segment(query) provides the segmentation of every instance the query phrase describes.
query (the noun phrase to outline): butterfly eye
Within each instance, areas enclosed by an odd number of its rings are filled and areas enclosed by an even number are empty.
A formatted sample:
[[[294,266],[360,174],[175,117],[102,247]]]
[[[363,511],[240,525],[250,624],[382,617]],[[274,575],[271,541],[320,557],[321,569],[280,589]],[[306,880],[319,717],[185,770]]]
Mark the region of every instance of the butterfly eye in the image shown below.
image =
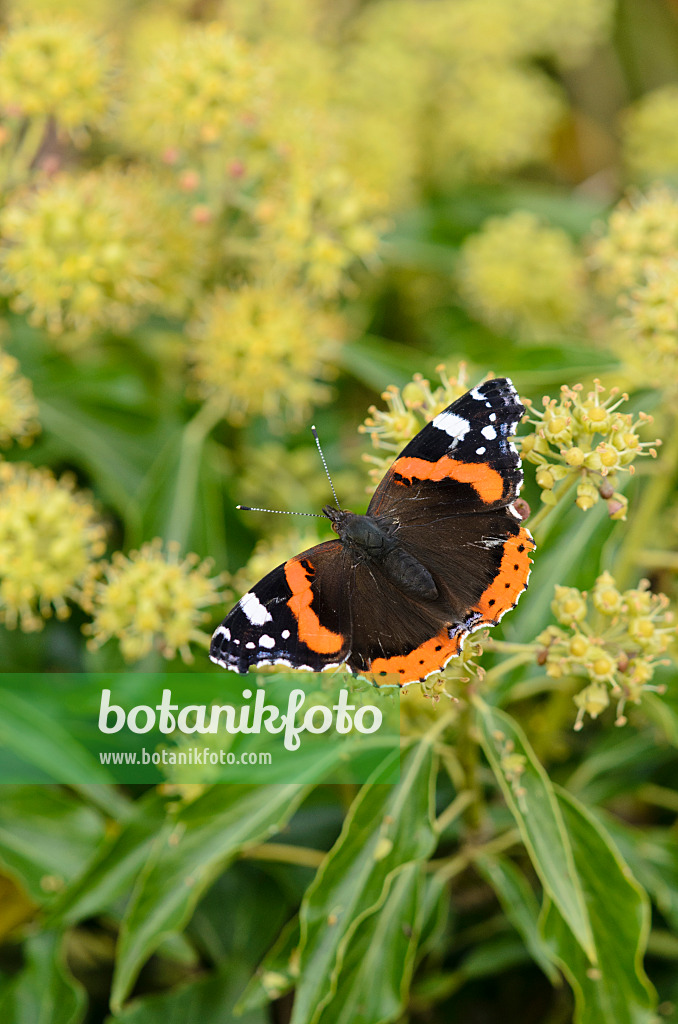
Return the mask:
[[[336,522],[332,522],[331,524],[331,528],[335,531],[333,532],[339,533],[338,525]]]

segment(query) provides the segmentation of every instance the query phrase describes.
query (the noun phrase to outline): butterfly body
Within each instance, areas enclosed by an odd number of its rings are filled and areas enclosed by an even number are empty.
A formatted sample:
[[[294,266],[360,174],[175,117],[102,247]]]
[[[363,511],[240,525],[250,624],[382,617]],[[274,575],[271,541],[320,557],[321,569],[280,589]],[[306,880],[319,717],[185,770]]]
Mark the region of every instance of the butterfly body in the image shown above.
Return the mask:
[[[502,378],[478,385],[440,413],[405,447],[381,481],[364,515],[327,506],[322,510],[338,537],[297,555],[272,571],[238,602],[214,634],[210,656],[215,663],[241,673],[265,663],[321,671],[344,664],[352,671],[380,685],[406,685],[441,670],[450,659],[460,653],[464,637],[482,626],[495,624],[515,603],[527,584],[533,541],[514,505],[523,479],[519,456],[510,438],[524,410],[510,381]]]
[[[438,590],[430,573],[417,559],[398,543],[397,536],[398,522],[382,517],[381,521],[368,514],[362,515],[325,506],[322,512],[332,521],[332,527],[339,535],[341,543],[358,561],[371,562],[378,569],[397,587],[404,592],[425,600],[435,600],[438,596]]]

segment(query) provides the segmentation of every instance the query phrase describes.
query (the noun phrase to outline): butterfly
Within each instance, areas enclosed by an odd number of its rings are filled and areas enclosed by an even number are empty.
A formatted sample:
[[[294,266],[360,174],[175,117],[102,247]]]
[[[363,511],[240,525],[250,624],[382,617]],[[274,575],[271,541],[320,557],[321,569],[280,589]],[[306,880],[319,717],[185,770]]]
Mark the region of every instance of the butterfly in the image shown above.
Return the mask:
[[[242,597],[214,632],[209,658],[221,667],[241,673],[267,664],[317,672],[340,666],[379,685],[405,686],[442,670],[450,659],[460,654],[465,637],[482,626],[494,626],[515,604],[528,583],[534,542],[515,504],[523,479],[520,457],[510,439],[525,410],[510,379],[498,377],[470,390],[433,418],[404,448],[378,485],[364,516],[327,505],[321,510],[338,537],[309,548],[275,568]]]

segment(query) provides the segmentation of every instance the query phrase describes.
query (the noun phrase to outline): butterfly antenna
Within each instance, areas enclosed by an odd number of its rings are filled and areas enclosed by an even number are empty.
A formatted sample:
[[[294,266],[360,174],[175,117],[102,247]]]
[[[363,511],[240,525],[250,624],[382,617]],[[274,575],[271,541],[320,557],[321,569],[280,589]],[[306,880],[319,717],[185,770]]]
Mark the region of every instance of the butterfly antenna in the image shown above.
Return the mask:
[[[321,513],[300,512],[284,510],[276,510],[264,508],[258,508],[241,505],[237,505],[236,510],[265,512],[269,513],[307,516],[325,518]]]
[[[314,424],[311,428],[327,476],[335,501],[337,508],[340,509],[340,507],[336,493],[328,468],[320,443],[318,433]]]

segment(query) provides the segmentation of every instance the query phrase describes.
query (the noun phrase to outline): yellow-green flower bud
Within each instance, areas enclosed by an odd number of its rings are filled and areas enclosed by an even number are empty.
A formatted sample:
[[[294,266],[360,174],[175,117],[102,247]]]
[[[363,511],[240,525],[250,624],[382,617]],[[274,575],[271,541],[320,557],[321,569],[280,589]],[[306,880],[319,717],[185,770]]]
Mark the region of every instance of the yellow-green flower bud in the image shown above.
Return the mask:
[[[603,683],[593,682],[577,694],[573,698],[575,704],[579,710],[595,719],[609,706],[609,694],[608,689]]]
[[[585,454],[581,448],[575,446],[565,450],[564,455],[565,461],[569,467],[579,468],[584,464]]]
[[[607,571],[597,578],[592,594],[593,605],[604,614],[609,615],[613,615],[617,614],[622,610],[623,604],[623,599],[621,593],[616,589],[614,578]]]
[[[596,649],[592,647],[589,660],[587,667],[590,675],[594,680],[612,680],[617,666],[615,658],[608,652],[601,648]]]
[[[577,494],[576,503],[579,508],[586,511],[593,507],[599,499],[599,495],[598,490],[594,484],[588,479],[584,479],[577,485]]]
[[[587,637],[579,633],[575,633],[571,638],[568,645],[568,649],[570,657],[577,661],[584,662],[589,654],[591,645]]]
[[[584,621],[587,615],[587,604],[585,596],[578,589],[556,585],[555,590],[555,596],[551,608],[556,618],[562,625],[571,626]]]
[[[543,465],[538,467],[536,474],[536,481],[539,487],[550,491],[554,486],[556,481],[550,465]]]

